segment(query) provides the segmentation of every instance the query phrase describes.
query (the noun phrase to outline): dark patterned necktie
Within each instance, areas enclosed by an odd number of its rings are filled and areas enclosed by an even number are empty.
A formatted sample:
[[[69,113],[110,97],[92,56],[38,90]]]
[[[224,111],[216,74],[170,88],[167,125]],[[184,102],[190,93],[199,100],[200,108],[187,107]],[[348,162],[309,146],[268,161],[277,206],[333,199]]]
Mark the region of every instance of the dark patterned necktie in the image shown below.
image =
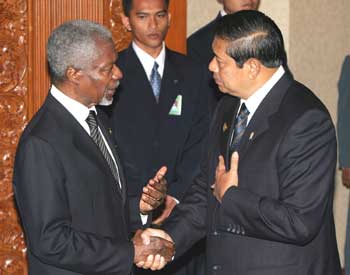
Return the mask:
[[[152,71],[150,77],[150,83],[152,87],[153,93],[155,97],[157,102],[158,102],[160,93],[161,79],[161,77],[158,71],[159,64],[158,66],[157,62],[154,62],[154,67],[153,65]]]
[[[239,113],[235,120],[234,130],[234,134],[230,147],[231,152],[236,151],[247,126],[247,124],[249,112],[244,103],[241,106]]]
[[[109,167],[115,179],[118,182],[118,186],[121,187],[120,179],[117,167],[110,154],[108,150],[100,132],[98,128],[98,125],[95,111],[91,110],[86,120],[90,130],[90,135],[93,140],[96,144],[100,150],[108,164]]]

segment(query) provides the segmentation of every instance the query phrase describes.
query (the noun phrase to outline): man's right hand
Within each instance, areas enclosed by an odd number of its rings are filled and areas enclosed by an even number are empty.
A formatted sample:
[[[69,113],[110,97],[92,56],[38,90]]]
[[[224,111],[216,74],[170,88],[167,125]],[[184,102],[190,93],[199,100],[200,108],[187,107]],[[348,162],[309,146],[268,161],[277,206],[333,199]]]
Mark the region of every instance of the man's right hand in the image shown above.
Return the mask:
[[[157,208],[163,203],[167,193],[167,182],[165,176],[167,170],[168,169],[164,166],[159,169],[154,178],[149,180],[148,184],[143,188],[143,192],[141,196],[140,203],[139,205],[141,214],[146,215],[152,211]]]
[[[173,242],[164,239],[160,237],[148,235],[143,237],[141,230],[138,230],[135,235],[133,239],[134,249],[135,249],[134,262],[138,267],[146,269],[158,270],[164,268],[165,264],[171,261],[174,255],[175,251],[175,247]]]

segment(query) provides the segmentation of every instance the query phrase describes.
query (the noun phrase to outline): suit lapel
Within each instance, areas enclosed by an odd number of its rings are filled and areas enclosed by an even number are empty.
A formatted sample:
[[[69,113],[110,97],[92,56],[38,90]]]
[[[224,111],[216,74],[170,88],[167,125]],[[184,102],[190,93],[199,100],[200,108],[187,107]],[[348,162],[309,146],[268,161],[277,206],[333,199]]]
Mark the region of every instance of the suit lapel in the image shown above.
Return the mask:
[[[116,150],[115,145],[110,135],[104,126],[104,124],[98,117],[98,120],[99,126],[111,150],[117,165],[118,169],[119,177],[120,177],[121,189],[119,187],[118,189],[121,193],[123,200],[123,206],[126,200],[126,191],[125,178],[124,176],[121,162]]]
[[[114,179],[113,175],[103,155],[98,147],[91,138],[88,134],[83,128],[65,108],[49,93],[47,100],[50,111],[52,111],[62,124],[67,133],[71,133],[70,134],[72,138],[72,142],[75,147],[81,154],[85,156],[86,160],[90,162],[95,166],[97,166],[100,170],[110,174],[110,176]],[[120,196],[121,196],[121,192],[117,192]]]
[[[145,105],[148,106],[152,106],[152,110],[156,109],[158,104],[157,103],[150,83],[147,75],[143,67],[134,50],[131,45],[126,51],[126,59],[125,57],[126,65],[126,70],[129,74],[125,77],[129,80],[126,85],[125,90],[129,91],[136,91],[135,97],[142,102],[146,102]],[[163,86],[163,80],[161,84]],[[130,85],[132,87],[126,87]]]
[[[239,98],[231,96],[225,96],[223,100],[224,100],[222,115],[221,124],[219,131],[221,131],[220,144],[220,154],[224,157],[226,169],[228,170],[229,168],[229,160],[230,156],[229,143],[231,137],[234,133],[234,124],[235,118],[239,105]]]
[[[241,162],[247,151],[252,143],[257,139],[266,131],[269,129],[269,120],[270,116],[277,112],[279,108],[281,102],[290,85],[293,83],[293,79],[289,73],[285,73],[282,77],[274,86],[260,104],[253,116],[248,126],[245,131],[240,144],[238,150],[240,157]]]

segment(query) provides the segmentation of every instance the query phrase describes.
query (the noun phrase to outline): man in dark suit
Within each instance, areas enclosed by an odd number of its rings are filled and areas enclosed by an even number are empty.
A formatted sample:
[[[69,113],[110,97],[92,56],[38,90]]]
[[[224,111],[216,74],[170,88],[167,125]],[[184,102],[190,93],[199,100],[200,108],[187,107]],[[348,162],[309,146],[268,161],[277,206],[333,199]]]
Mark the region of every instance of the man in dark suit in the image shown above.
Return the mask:
[[[339,165],[342,172],[342,183],[346,188],[350,188],[350,56],[346,56],[342,66],[340,78],[338,84],[338,89],[339,93],[338,98],[338,129],[339,157]],[[348,214],[347,224],[346,231],[346,237],[344,253],[345,275],[350,275],[350,209],[347,205],[346,207]]]
[[[215,29],[220,18],[228,14],[232,14],[238,11],[243,10],[256,10],[259,5],[260,0],[218,0],[218,2],[222,4],[223,8],[213,20],[192,34],[187,40],[187,55],[192,58],[198,62],[202,63],[207,67],[214,56],[212,48],[212,43],[214,39],[214,35]],[[210,74],[208,76],[208,80],[211,91],[209,100],[211,112],[213,112],[219,99],[221,98],[222,94],[215,83]]]
[[[153,223],[160,225],[170,213],[176,204],[181,201],[184,194],[195,175],[199,170],[199,163],[201,155],[202,141],[208,131],[209,125],[209,119],[207,101],[207,89],[204,82],[205,68],[196,64],[183,55],[168,49],[165,45],[164,41],[170,22],[170,15],[168,11],[169,0],[124,0],[123,4],[125,16],[123,22],[126,28],[132,33],[133,39],[131,45],[125,50],[119,53],[118,64],[125,76],[121,81],[114,107],[112,117],[114,135],[120,154],[128,184],[128,195],[131,207],[131,223],[134,231],[142,226],[144,222],[140,217],[139,200],[147,180],[157,169],[163,165],[167,167],[168,192],[165,200],[164,209],[159,209],[160,216],[155,218],[156,213],[146,212],[143,219],[153,219]]]
[[[65,23],[54,30],[49,39],[47,46],[48,60],[51,78],[53,84],[44,104],[29,123],[21,137],[15,160],[13,185],[28,248],[29,274],[61,275],[86,274],[116,274],[125,275],[131,273],[133,262],[153,269],[152,263],[162,264],[166,260],[159,256],[153,257],[165,244],[171,251],[171,245],[158,239],[144,247],[139,235],[130,241],[128,230],[128,207],[125,181],[119,158],[108,132],[96,116],[95,106],[105,94],[114,93],[118,80],[123,76],[115,63],[117,57],[110,32],[102,26],[89,21],[79,20]],[[150,184],[160,183],[165,172],[164,167]],[[156,192],[146,192],[147,196],[160,195]]]
[[[157,235],[175,241],[176,255],[180,255],[198,239],[207,234],[207,274],[234,275],[337,275],[341,273],[332,210],[333,204],[334,176],[336,164],[336,139],[334,127],[327,109],[310,90],[292,78],[283,68],[283,40],[281,32],[271,19],[258,11],[241,11],[222,18],[218,24],[213,46],[215,55],[209,67],[221,91],[226,94],[219,103],[214,115],[208,141],[208,152],[199,175],[184,199],[164,224],[162,230],[148,229],[142,236]]]
[[[257,10],[260,0],[218,0],[223,6],[223,8],[213,20],[198,30],[188,37],[187,42],[187,46],[188,56],[198,61],[204,63],[207,67],[210,62],[214,56],[212,49],[212,43],[214,39],[214,35],[215,29],[220,18],[228,14],[232,14],[238,11],[243,10]]]

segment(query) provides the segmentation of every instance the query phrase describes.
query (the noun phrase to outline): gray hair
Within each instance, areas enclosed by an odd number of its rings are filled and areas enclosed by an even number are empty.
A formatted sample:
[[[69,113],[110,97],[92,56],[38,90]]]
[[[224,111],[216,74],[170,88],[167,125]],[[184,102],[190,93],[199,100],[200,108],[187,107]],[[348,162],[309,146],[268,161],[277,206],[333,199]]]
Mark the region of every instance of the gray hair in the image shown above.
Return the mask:
[[[56,28],[51,34],[48,40],[47,47],[47,57],[51,79],[53,83],[61,82],[66,79],[66,70],[70,67],[78,69],[83,69],[93,61],[97,59],[101,53],[100,49],[96,45],[96,40],[102,40],[113,44],[111,32],[103,26],[91,21],[85,20],[72,20],[64,23]]]

